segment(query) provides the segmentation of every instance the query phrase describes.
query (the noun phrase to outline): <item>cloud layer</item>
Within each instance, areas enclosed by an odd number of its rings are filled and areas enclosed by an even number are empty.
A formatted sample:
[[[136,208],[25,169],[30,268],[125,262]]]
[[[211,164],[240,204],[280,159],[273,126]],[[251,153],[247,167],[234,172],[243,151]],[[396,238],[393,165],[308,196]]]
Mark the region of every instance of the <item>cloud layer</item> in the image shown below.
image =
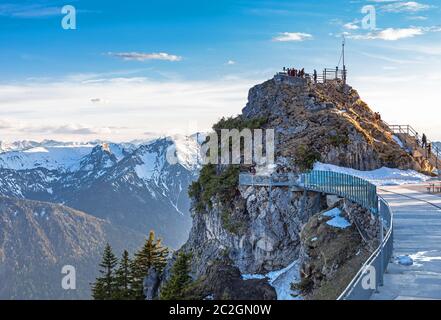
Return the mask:
[[[382,6],[381,9],[387,12],[391,12],[398,13],[402,12],[413,13],[422,11],[430,9],[433,6],[412,1],[408,1],[410,2],[396,2],[388,4]]]
[[[32,139],[39,140],[47,138],[78,141],[93,139],[109,139],[117,141],[126,141],[143,137],[145,132],[155,132],[159,135],[182,134],[190,134],[196,131],[207,131],[220,117],[238,114],[245,104],[249,88],[264,79],[248,79],[233,77],[202,81],[175,80],[153,81],[146,78],[125,78],[124,77],[81,81],[63,80],[51,82],[32,82],[10,85],[0,85],[0,110],[14,110],[15,114],[7,113],[0,119],[0,133],[3,140]]]
[[[116,53],[112,52],[109,52],[108,55],[120,58],[127,61],[141,61],[154,60],[173,61],[171,62],[181,61],[183,57],[163,52],[157,53],[153,53],[131,52],[120,52]]]
[[[281,33],[277,36],[273,38],[273,41],[282,42],[288,42],[292,41],[297,42],[308,40],[313,38],[312,34],[297,32],[284,32],[282,33]]]

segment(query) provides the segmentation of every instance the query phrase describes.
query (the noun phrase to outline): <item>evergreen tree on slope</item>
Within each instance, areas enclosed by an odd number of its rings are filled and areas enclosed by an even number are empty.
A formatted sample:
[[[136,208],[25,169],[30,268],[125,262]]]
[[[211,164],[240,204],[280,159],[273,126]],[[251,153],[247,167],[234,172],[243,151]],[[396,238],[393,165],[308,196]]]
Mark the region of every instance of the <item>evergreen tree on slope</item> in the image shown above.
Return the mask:
[[[189,274],[190,272],[190,263],[191,255],[180,252],[175,263],[174,264],[171,271],[171,275],[169,280],[164,286],[161,291],[160,298],[162,300],[179,300],[186,299],[185,292],[192,282],[192,279]]]
[[[122,255],[118,268],[115,273],[115,277],[116,289],[115,293],[114,298],[120,300],[129,300],[134,298],[133,292],[131,286],[132,288],[132,282],[133,280],[131,266],[131,261],[129,257],[129,254],[127,250],[125,250]]]
[[[158,273],[162,272],[166,264],[166,260],[169,252],[167,248],[162,246],[160,239],[155,240],[155,235],[153,231],[150,231],[149,236],[144,245],[140,250],[136,253],[132,263],[132,275],[133,279],[132,284],[132,290],[134,298],[140,300],[145,299],[143,292],[143,281],[151,267],[154,267]]]
[[[97,278],[95,283],[92,286],[92,295],[95,300],[110,300],[115,298],[116,285],[115,276],[115,267],[117,266],[118,260],[114,254],[110,245],[106,244],[104,251],[102,260],[99,265],[101,269],[99,271],[102,276]]]

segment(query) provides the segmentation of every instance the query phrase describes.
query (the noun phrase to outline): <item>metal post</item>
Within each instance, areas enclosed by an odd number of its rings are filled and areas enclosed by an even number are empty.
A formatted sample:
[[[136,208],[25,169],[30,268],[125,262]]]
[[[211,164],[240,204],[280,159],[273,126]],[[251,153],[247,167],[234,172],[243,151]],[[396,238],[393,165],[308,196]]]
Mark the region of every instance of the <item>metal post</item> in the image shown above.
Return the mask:
[[[346,84],[346,67],[347,66],[343,65],[343,83]]]
[[[271,213],[272,204],[272,200],[271,196],[272,192],[272,176],[270,176],[269,179],[269,213]]]
[[[384,240],[384,228],[383,215],[383,211],[381,207],[381,203],[379,201],[378,205],[379,209],[380,227],[380,242],[381,240],[380,247],[380,275],[379,279],[380,281],[379,285],[382,286],[383,286],[384,263],[384,248],[383,244]]]

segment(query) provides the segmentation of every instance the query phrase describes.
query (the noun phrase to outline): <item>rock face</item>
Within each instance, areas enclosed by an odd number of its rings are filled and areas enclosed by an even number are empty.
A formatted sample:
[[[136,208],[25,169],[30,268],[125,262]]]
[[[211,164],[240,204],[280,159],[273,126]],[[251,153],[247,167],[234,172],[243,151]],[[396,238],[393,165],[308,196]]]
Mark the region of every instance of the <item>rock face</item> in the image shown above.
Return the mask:
[[[379,228],[378,219],[357,205],[346,201],[342,201],[333,208],[341,209],[341,216],[352,224],[346,228],[340,228],[327,224],[331,219],[322,213],[315,214],[302,229],[301,236],[300,260],[301,264],[300,272],[302,280],[296,287],[301,290],[304,299],[337,299],[338,297],[355,275],[359,268],[378,245],[378,238]]]
[[[266,280],[260,279],[242,280],[239,269],[224,261],[218,261],[208,266],[204,274],[194,286],[189,289],[188,294],[190,298],[197,298],[217,300],[275,300],[277,297],[274,288],[269,285]]]
[[[192,254],[192,274],[195,280],[205,279],[210,271],[209,265],[221,264],[225,257],[243,274],[262,274],[283,269],[299,258],[304,262],[302,269],[306,283],[301,282],[299,286],[305,297],[334,298],[351,280],[350,276],[359,269],[376,239],[378,228],[374,218],[353,204],[318,193],[293,191],[282,187],[246,187],[230,184],[236,176],[224,174],[229,172],[228,166],[218,166],[208,175],[202,170],[197,187],[193,188],[193,226],[188,240],[181,250]],[[319,161],[360,170],[371,170],[385,166],[424,171],[430,169],[428,163],[418,162],[393,140],[391,131],[383,122],[376,120],[375,115],[352,88],[339,82],[331,82],[315,85],[303,79],[282,79],[276,77],[250,89],[249,100],[241,115],[229,122],[245,126],[257,118],[263,129],[274,129],[276,134],[276,172],[302,172],[311,168],[315,161]],[[339,205],[352,224],[351,228],[336,233],[319,218],[321,212],[332,208]],[[339,283],[332,292],[320,291],[321,286],[325,287],[333,279],[338,279]],[[225,185],[217,186],[209,182],[220,178],[226,179]],[[312,234],[316,234],[319,240],[315,244],[309,243]],[[171,261],[162,278],[167,282]],[[229,121],[224,120],[214,126],[215,130]],[[259,290],[255,298],[264,299],[265,295]],[[247,166],[240,166],[240,170],[248,170]],[[210,202],[205,198],[209,190]],[[225,188],[231,189],[225,197]],[[228,272],[220,268],[219,272]],[[223,286],[221,280],[218,285]]]
[[[302,227],[308,220],[310,216],[324,208],[325,198],[319,194],[309,193],[305,195],[301,192],[292,193],[288,190],[276,189],[271,193],[272,204],[270,209],[268,199],[270,191],[266,188],[240,188],[240,195],[233,200],[235,207],[233,213],[224,213],[229,209],[222,205],[215,207],[209,212],[194,214],[193,219],[193,225],[188,242],[184,245],[183,250],[190,251],[195,255],[193,266],[196,278],[206,273],[207,261],[215,261],[227,254],[237,268],[243,273],[249,274],[258,273],[264,274],[270,271],[281,269],[287,266],[298,256],[300,240],[299,235]]]
[[[147,275],[144,280],[143,285],[144,289],[145,287],[144,294],[147,300],[153,300],[157,295],[160,283],[160,275],[154,267],[150,268]]]

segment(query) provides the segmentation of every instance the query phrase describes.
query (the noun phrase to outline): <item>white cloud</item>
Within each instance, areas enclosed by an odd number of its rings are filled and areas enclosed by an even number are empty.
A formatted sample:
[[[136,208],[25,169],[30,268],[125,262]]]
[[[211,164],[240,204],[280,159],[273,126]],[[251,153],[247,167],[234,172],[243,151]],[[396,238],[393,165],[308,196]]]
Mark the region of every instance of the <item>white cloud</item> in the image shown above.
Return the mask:
[[[48,138],[79,141],[93,139],[108,139],[118,141],[126,141],[143,137],[145,132],[155,132],[167,135],[173,133],[188,133],[189,123],[197,123],[201,131],[208,131],[220,117],[238,114],[245,105],[249,88],[267,77],[261,75],[250,78],[233,77],[199,81],[181,80],[173,80],[155,81],[143,78],[122,78],[102,79],[97,82],[64,80],[49,82],[41,82],[35,81],[8,85],[0,84],[0,112],[6,112],[0,123],[0,131],[3,139],[9,140],[26,139],[40,140]],[[100,103],[93,102],[92,99],[100,99]]]
[[[353,35],[349,34],[346,37],[359,40],[374,40],[378,39],[388,41],[394,41],[407,38],[411,38],[420,35],[424,34],[424,29],[419,27],[411,27],[407,28],[389,28],[382,30],[368,33],[364,34]]]
[[[156,60],[173,61],[171,62],[181,61],[183,57],[175,55],[161,52],[159,53],[152,53],[130,52],[119,52],[117,53],[109,52],[108,55],[120,58],[127,61],[139,61]]]
[[[108,135],[112,133],[112,128],[106,127],[99,127],[89,126],[78,124],[65,124],[57,126],[28,126],[21,129],[22,131],[32,133],[48,134],[77,135]]]
[[[347,38],[359,40],[377,40],[394,41],[402,39],[411,38],[418,36],[423,35],[430,32],[441,32],[441,27],[437,26],[425,27],[417,27],[413,26],[406,28],[389,28],[366,33],[364,34],[352,34],[348,32],[344,33]]]
[[[408,2],[400,2],[392,3],[385,5],[381,7],[384,11],[389,12],[397,13],[404,12],[413,13],[430,9],[432,6],[425,4],[419,3],[414,1],[410,1]]]
[[[350,22],[345,24],[342,26],[346,29],[351,30],[356,30],[360,28],[355,22]]]
[[[6,3],[4,4],[0,4],[0,16],[5,16],[19,18],[35,18],[52,16],[57,15],[61,15],[61,7],[47,6],[40,4],[20,4]]]
[[[229,60],[225,63],[228,65],[234,65],[237,63],[233,60]]]
[[[407,19],[412,20],[419,21],[423,21],[428,20],[428,17],[424,16],[410,16],[408,17],[407,18]]]
[[[8,129],[12,128],[16,125],[18,124],[11,121],[10,120],[0,119],[0,130],[4,129]]]
[[[285,32],[281,33],[277,36],[273,38],[273,41],[283,42],[287,42],[292,41],[298,42],[311,39],[313,38],[311,34],[304,33],[298,32]]]

